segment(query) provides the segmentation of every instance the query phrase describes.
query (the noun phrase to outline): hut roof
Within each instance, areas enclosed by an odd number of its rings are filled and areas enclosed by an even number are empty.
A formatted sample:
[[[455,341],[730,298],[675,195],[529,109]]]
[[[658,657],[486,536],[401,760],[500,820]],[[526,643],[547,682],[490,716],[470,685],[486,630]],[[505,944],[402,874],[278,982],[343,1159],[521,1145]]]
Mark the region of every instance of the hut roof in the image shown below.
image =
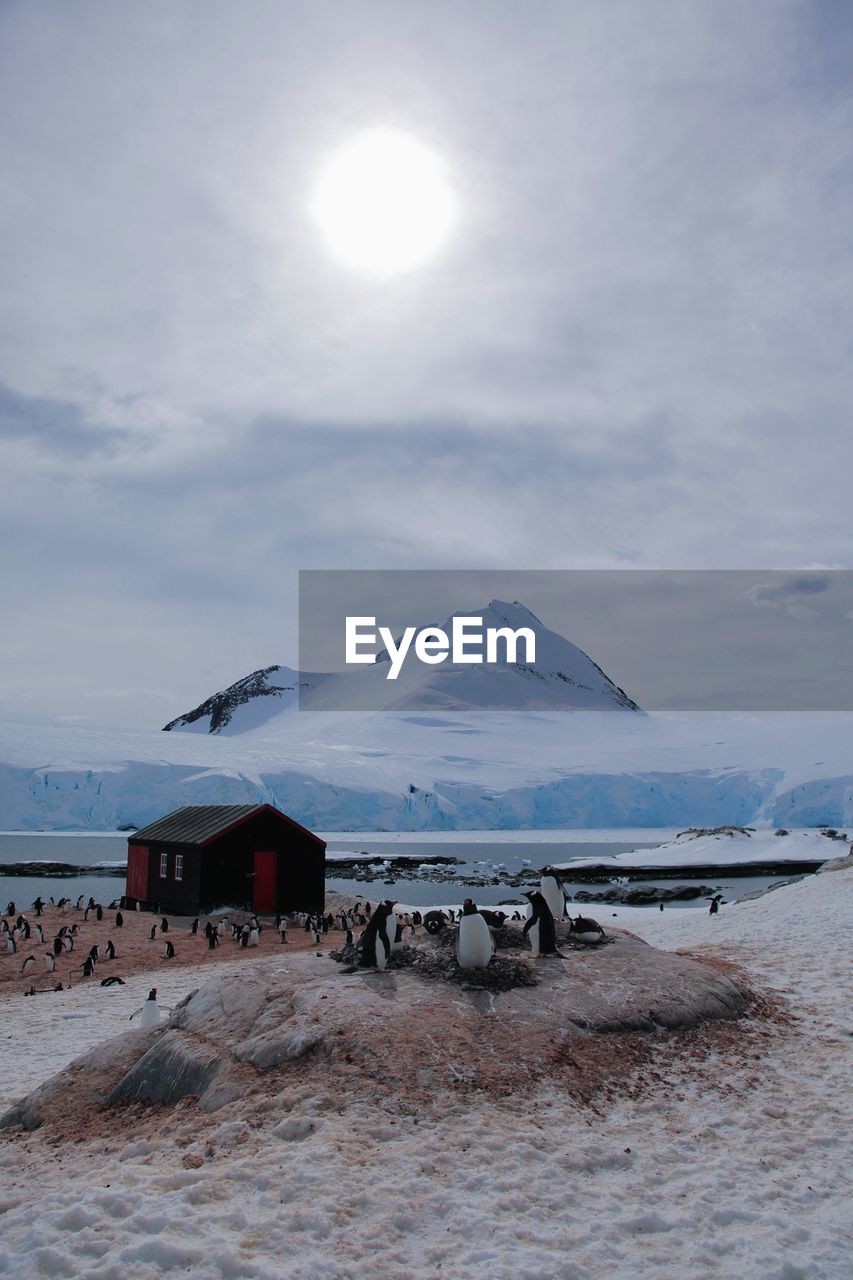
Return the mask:
[[[128,836],[130,843],[156,841],[203,846],[258,814],[267,811],[271,812],[296,830],[325,847],[325,842],[272,805],[185,806]]]

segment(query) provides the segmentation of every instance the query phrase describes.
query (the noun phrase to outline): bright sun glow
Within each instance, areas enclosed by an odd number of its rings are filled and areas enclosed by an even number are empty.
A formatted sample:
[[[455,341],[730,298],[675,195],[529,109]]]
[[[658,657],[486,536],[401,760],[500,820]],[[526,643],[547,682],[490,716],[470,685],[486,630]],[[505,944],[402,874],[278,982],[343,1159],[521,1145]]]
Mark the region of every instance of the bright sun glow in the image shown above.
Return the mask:
[[[361,133],[339,149],[323,169],[314,193],[312,212],[336,257],[349,267],[372,275],[387,276],[409,271],[433,256],[447,239],[456,221],[456,200],[447,179],[444,164],[436,153],[403,132],[377,128]]]

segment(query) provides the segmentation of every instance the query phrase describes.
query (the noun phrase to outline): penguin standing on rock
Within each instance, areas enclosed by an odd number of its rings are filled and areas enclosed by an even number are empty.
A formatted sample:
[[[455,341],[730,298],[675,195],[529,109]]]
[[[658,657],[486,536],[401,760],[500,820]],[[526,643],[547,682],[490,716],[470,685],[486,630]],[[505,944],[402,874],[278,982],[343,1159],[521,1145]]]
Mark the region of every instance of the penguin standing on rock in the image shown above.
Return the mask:
[[[477,909],[471,898],[465,899],[461,913],[456,947],[458,964],[462,969],[475,968],[485,968],[490,962],[494,949],[494,943],[487,922]]]
[[[541,892],[532,891],[523,894],[530,902],[532,913],[523,928],[524,935],[529,938],[532,951],[539,956],[554,955],[563,958],[557,950],[553,911]]]
[[[391,951],[391,938],[389,934],[389,917],[393,917],[393,909],[396,904],[390,900],[384,900],[372,913],[360,940],[361,955],[360,966],[385,970]]]
[[[540,869],[540,892],[555,919],[561,920],[565,914],[566,908],[566,897],[562,882],[557,872],[551,866],[546,866]]]

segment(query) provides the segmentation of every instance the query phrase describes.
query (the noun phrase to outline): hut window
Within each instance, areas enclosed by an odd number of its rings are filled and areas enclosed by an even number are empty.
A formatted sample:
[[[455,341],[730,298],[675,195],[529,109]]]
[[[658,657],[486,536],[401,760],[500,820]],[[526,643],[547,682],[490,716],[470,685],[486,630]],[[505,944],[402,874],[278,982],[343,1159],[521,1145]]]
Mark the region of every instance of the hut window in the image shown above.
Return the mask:
[[[174,873],[176,881],[181,881],[183,877],[183,854],[175,854],[175,871]]]
[[[167,878],[168,874],[168,853],[164,851],[160,855],[160,870],[159,872],[160,878]]]

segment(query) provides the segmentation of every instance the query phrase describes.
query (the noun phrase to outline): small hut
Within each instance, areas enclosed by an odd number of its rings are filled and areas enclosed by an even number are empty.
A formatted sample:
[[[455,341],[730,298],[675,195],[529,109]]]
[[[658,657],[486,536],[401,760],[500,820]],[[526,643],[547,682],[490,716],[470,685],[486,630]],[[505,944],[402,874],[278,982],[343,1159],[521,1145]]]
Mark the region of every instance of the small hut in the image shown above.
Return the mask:
[[[181,808],[129,836],[126,890],[126,905],[147,907],[174,914],[195,915],[222,907],[232,907],[270,914],[294,911],[323,911],[325,898],[325,842],[271,805],[191,806]]]

